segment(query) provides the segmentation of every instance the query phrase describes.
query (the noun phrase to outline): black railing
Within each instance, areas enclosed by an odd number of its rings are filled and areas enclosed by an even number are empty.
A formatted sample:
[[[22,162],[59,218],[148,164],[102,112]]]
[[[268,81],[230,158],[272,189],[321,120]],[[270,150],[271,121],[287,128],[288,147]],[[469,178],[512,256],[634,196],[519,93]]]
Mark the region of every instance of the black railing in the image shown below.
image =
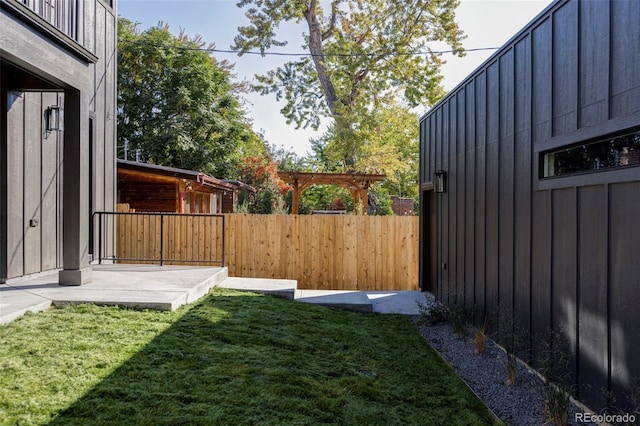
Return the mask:
[[[21,0],[22,3],[46,21],[71,38],[77,41],[78,11],[78,0]]]
[[[225,266],[225,219],[224,215],[159,213],[103,212],[95,212],[93,218],[94,241],[93,256],[100,264],[105,261],[125,263],[142,263],[166,265],[176,265],[199,264]]]

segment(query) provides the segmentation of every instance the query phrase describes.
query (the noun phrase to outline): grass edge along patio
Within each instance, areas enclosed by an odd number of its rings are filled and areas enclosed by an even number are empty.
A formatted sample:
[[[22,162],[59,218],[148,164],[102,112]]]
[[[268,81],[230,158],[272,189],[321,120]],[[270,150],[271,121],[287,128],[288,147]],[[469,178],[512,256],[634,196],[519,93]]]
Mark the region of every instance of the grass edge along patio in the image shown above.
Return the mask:
[[[5,373],[0,378],[0,424],[65,424],[89,421],[93,424],[153,424],[178,422],[193,424],[265,424],[337,422],[351,424],[492,424],[494,420],[491,414],[419,334],[409,318],[399,315],[362,314],[291,302],[272,297],[216,289],[198,303],[182,307],[176,312],[137,311],[89,305],[71,306],[28,315],[0,329],[3,346],[0,363]]]

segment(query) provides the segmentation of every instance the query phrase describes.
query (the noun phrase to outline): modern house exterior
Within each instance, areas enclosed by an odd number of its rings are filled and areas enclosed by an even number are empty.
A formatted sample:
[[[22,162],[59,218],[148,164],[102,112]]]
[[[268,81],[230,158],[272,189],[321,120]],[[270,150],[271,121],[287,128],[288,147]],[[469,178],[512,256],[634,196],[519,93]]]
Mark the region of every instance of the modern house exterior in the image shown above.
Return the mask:
[[[138,212],[163,212],[217,214],[233,212],[237,194],[242,191],[246,192],[246,197],[255,194],[256,190],[250,186],[238,181],[221,180],[196,171],[122,160],[117,160],[118,174],[118,202],[129,204],[130,208]]]
[[[421,239],[420,288],[433,292],[441,302],[462,302],[475,310],[477,322],[488,316],[495,322],[496,317],[512,316],[520,358],[538,368],[554,335],[560,335],[567,363],[562,373],[578,398],[593,409],[631,409],[630,395],[640,375],[640,332],[640,154],[640,1],[559,0],[553,3],[420,119]]]
[[[79,285],[91,280],[92,233],[91,216],[94,211],[113,210],[116,196],[116,171],[115,158],[116,112],[117,13],[115,0],[0,0],[0,62],[1,66],[0,139],[0,280],[4,281],[48,271],[59,271],[59,284]]]

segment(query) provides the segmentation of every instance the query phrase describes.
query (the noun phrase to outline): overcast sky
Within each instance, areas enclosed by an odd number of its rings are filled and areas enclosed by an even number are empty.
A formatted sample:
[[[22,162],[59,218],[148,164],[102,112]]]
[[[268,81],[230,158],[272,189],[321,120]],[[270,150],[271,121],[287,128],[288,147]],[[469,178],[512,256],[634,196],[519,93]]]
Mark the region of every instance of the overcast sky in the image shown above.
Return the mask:
[[[117,14],[140,24],[140,29],[145,29],[162,21],[169,24],[171,32],[178,33],[182,27],[189,36],[200,34],[207,43],[212,42],[220,49],[229,49],[237,32],[237,27],[248,24],[243,11],[236,6],[236,0],[119,0]],[[500,47],[550,4],[552,0],[462,0],[456,14],[458,23],[467,36],[463,44],[466,49],[492,47]],[[309,138],[320,134],[311,130],[295,130],[294,125],[287,125],[279,111],[283,105],[276,102],[274,95],[264,96],[250,94],[245,96],[245,108],[252,120],[255,131],[263,132],[269,143],[305,155],[309,150]],[[214,55],[220,60],[226,59],[235,64],[235,73],[238,79],[251,81],[255,73],[264,73],[286,62],[286,57],[250,55],[239,57],[234,54],[220,54]],[[445,55],[447,62],[443,68],[445,90],[452,89],[491,55],[493,51],[470,52],[463,58]],[[273,51],[303,53],[300,35],[305,29],[301,26],[288,24],[281,27],[282,37],[290,40],[290,45]]]

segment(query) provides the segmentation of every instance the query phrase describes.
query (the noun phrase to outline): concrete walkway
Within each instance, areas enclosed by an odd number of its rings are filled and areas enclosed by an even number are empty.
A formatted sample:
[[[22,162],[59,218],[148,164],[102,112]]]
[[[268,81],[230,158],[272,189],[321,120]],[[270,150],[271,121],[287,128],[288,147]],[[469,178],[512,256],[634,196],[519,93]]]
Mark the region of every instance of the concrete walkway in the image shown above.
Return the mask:
[[[192,303],[207,294],[212,287],[219,286],[223,288],[267,294],[303,302],[362,312],[395,313],[409,315],[419,315],[418,302],[425,302],[425,294],[417,291],[384,292],[304,290],[298,288],[295,280],[285,280],[229,278],[227,268],[180,266],[128,265],[93,265],[93,282],[80,286],[60,286],[57,282],[58,273],[0,284],[0,324],[6,324],[29,312],[38,312],[53,306],[61,307],[70,304],[91,303],[101,305],[114,305],[138,309],[173,310],[184,304]]]
[[[416,315],[420,314],[418,303],[425,303],[425,293],[418,291],[351,291],[329,290],[313,290],[297,289],[295,280],[278,280],[243,278],[229,278],[220,284],[220,287],[243,291],[248,291],[278,296],[305,303],[318,304],[325,306],[361,312],[393,313],[409,315]]]

